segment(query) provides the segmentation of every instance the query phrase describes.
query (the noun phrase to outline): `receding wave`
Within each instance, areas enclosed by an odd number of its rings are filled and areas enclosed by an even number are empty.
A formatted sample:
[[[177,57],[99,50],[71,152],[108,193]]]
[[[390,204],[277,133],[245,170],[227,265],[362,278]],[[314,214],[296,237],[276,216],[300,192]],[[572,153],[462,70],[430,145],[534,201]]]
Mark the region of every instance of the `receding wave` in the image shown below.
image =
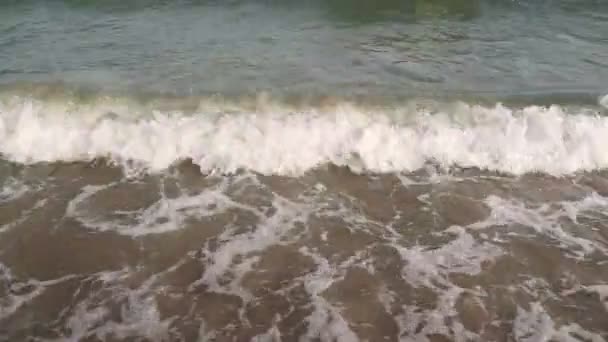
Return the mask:
[[[39,100],[22,96],[11,96],[0,101],[0,152],[5,159],[20,163],[83,161],[106,158],[116,163],[152,172],[161,171],[182,160],[190,160],[206,172],[232,173],[243,168],[265,174],[298,175],[326,164],[346,166],[357,172],[389,173],[416,170],[429,163],[447,167],[469,167],[514,174],[541,172],[558,175],[608,167],[608,118],[600,115],[597,108],[546,106],[509,107],[498,104],[493,106],[477,105],[456,102],[434,106],[425,106],[414,102],[389,108],[362,106],[346,102],[336,102],[323,106],[290,106],[269,102],[252,106],[206,102],[190,112],[144,108],[128,102],[102,98],[82,104],[66,101]]]

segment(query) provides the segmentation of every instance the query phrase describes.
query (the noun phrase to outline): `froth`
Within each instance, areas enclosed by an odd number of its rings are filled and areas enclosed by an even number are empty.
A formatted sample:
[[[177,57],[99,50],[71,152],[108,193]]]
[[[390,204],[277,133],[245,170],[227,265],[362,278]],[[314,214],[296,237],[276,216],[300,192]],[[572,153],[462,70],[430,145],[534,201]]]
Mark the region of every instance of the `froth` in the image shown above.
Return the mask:
[[[229,207],[236,204],[214,187],[192,196],[184,195],[174,198],[168,198],[163,195],[156,201],[149,206],[132,210],[105,211],[95,208],[95,195],[96,195],[118,184],[110,184],[101,186],[86,186],[81,193],[69,202],[66,212],[67,217],[73,217],[87,228],[102,231],[115,231],[121,234],[135,236],[156,233],[162,233],[179,229],[188,218],[199,218],[208,217],[223,212]],[[114,217],[110,220],[105,216]]]
[[[557,175],[608,167],[608,119],[584,111],[572,112],[558,106],[515,109],[502,106],[486,107],[463,104],[446,105],[439,111],[405,108],[386,110],[370,110],[347,104],[332,107],[294,111],[288,108],[270,107],[268,112],[248,112],[219,115],[205,112],[203,107],[198,114],[158,112],[130,119],[122,116],[80,113],[78,107],[50,106],[27,98],[0,103],[0,153],[10,160],[23,163],[87,160],[106,157],[117,163],[133,166],[154,172],[162,170],[181,160],[190,159],[206,172],[215,171],[231,173],[242,168],[266,174],[298,175],[326,163],[347,166],[358,172],[396,172],[417,170],[429,162],[445,166],[473,167],[515,174],[539,171]]]
[[[580,231],[573,230],[567,221],[576,222],[578,217],[585,216],[586,211],[592,212],[606,207],[607,199],[594,193],[578,201],[564,201],[556,203],[531,206],[512,200],[508,200],[491,195],[484,201],[491,210],[491,214],[486,220],[472,224],[470,228],[507,227],[519,226],[531,228],[535,233],[545,235],[569,252],[568,256],[582,258],[596,251],[607,252],[604,244],[595,240],[589,233],[587,229]],[[510,230],[509,235],[516,235],[522,233],[517,230]],[[563,220],[568,217],[568,221]]]
[[[518,308],[513,327],[513,333],[515,340],[520,341],[532,342],[541,341],[564,341],[584,340],[588,341],[601,342],[605,341],[601,335],[587,331],[579,325],[575,323],[562,326],[558,328],[551,317],[539,302],[531,303],[529,310]]]
[[[0,203],[3,203],[11,201],[22,196],[29,191],[28,185],[23,182],[13,178],[9,178],[9,179],[5,181],[3,185],[0,186]]]
[[[604,95],[605,96],[600,97],[599,102],[600,105],[608,109],[608,94]]]

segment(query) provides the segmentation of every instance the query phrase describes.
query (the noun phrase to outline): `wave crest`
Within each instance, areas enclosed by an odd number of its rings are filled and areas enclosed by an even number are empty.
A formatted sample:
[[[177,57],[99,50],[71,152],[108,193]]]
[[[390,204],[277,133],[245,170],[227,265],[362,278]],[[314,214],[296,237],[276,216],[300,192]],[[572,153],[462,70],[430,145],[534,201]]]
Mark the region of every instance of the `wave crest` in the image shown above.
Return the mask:
[[[96,158],[108,158],[116,163],[136,165],[152,172],[160,171],[179,161],[190,159],[205,172],[216,171],[231,173],[243,168],[266,174],[298,175],[321,165],[329,163],[349,167],[357,172],[389,173],[416,170],[431,162],[444,166],[472,167],[514,174],[541,172],[557,175],[608,167],[608,119],[583,109],[573,112],[561,106],[510,108],[499,104],[493,107],[455,103],[431,110],[415,105],[389,109],[370,109],[347,104],[305,109],[270,106],[261,111],[222,113],[217,109],[198,108],[199,114],[187,115],[180,112],[153,111],[151,115],[132,117],[106,113],[130,110],[124,106],[118,109],[94,104],[85,106],[61,105],[24,98],[0,102],[0,153],[9,160],[24,163],[92,160]]]

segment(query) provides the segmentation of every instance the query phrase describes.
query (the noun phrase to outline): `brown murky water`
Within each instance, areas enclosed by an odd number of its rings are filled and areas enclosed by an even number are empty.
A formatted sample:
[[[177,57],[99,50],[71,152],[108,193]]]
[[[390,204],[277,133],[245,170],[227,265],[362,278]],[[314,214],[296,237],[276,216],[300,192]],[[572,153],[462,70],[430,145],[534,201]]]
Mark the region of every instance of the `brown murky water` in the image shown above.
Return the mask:
[[[25,166],[3,163],[0,221],[0,339],[10,341],[250,341],[604,341],[608,336],[608,175],[604,171],[559,178],[542,175],[508,176],[471,170],[440,171],[430,167],[417,173],[386,175],[358,175],[332,165],[295,177],[265,176],[244,171],[231,176],[203,175],[194,164],[184,163],[161,174],[125,178],[121,170],[98,162]]]

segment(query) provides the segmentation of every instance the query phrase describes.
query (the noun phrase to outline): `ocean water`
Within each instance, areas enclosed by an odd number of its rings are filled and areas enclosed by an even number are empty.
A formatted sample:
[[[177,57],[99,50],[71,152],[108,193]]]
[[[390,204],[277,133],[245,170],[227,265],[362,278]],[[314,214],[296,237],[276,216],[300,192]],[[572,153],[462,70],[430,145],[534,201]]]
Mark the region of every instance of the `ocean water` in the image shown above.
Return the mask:
[[[608,1],[602,0],[81,0],[0,1],[0,341],[551,341],[608,341]]]

